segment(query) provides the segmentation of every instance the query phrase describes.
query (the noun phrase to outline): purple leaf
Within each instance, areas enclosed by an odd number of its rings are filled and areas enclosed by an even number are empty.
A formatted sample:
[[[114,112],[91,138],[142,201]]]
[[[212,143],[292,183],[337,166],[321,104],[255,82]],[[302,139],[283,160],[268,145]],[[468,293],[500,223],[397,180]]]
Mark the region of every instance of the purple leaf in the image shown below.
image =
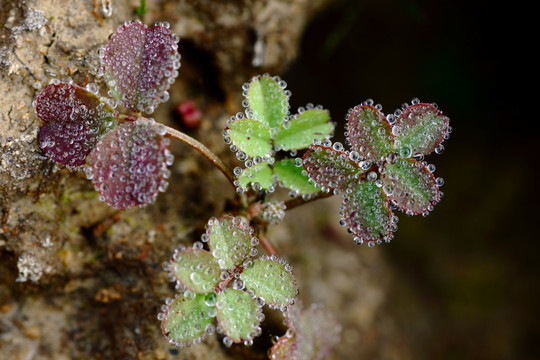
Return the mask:
[[[36,100],[36,111],[39,118],[46,123],[40,129],[39,138],[40,146],[55,162],[71,167],[76,167],[84,164],[87,156],[94,148],[100,137],[105,133],[113,128],[117,123],[116,117],[117,113],[109,106],[102,102],[99,97],[83,88],[73,84],[56,82],[47,86],[38,96]]]
[[[423,164],[413,159],[400,159],[394,164],[389,163],[385,164],[385,170],[381,178],[383,185],[383,190],[391,201],[400,209],[410,214],[418,214],[427,212],[432,210],[433,206],[440,200],[440,192],[433,175]]]
[[[395,148],[403,157],[410,157],[418,154],[427,155],[436,149],[444,140],[448,130],[449,119],[439,110],[433,105],[425,103],[420,103],[407,107],[397,118],[392,131],[395,137]],[[403,154],[406,154],[410,156],[403,156]]]
[[[366,242],[370,245],[374,245],[381,240],[390,241],[392,234],[392,222],[393,216],[387,199],[385,195],[374,181],[361,181],[356,186],[351,193],[344,197],[343,204],[343,210],[344,214],[342,223],[348,227],[349,231],[353,234],[355,243],[360,244]]]
[[[359,177],[364,171],[359,166],[355,157],[343,151],[335,150],[334,148],[320,145],[313,145],[305,154],[303,158],[303,165],[308,173],[309,177],[315,181],[319,185],[331,189],[337,189],[344,190],[348,187],[358,182]]]
[[[393,138],[390,125],[383,113],[373,106],[367,105],[358,105],[350,110],[346,117],[348,121],[347,126],[348,138],[352,150],[358,153],[362,159],[374,162],[384,160],[387,155],[392,151],[393,145]]]
[[[105,80],[115,97],[122,102],[124,106],[133,111],[141,111],[152,113],[157,104],[168,99],[168,94],[167,90],[174,81],[180,66],[180,58],[177,51],[177,37],[171,33],[166,25],[157,24],[149,28],[144,24],[137,21],[121,25],[116,33],[112,35],[107,45],[100,55]]]
[[[169,175],[168,165],[172,162],[170,153],[167,149],[168,141],[155,130],[157,126],[146,122],[136,121],[138,122],[127,122],[120,125],[113,131],[104,136],[90,155],[91,168],[89,173],[97,190],[101,195],[101,199],[112,207],[122,209],[138,205],[145,205],[153,202],[159,191],[164,191],[168,183],[166,179]]]

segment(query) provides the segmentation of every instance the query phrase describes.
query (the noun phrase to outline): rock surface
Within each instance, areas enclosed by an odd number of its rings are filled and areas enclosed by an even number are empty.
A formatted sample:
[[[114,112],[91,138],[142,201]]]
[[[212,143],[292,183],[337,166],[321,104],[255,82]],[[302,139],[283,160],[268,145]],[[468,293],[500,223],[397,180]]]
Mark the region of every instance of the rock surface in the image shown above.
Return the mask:
[[[40,150],[37,139],[40,123],[32,104],[39,91],[53,79],[71,78],[77,84],[96,80],[98,60],[97,51],[123,20],[134,18],[137,1],[96,0],[96,17],[93,2],[88,0],[60,1],[7,1],[0,13],[0,165],[0,351],[11,359],[117,358],[122,359],[265,359],[271,336],[280,335],[283,327],[270,325],[252,347],[234,346],[227,350],[214,335],[199,345],[180,350],[170,348],[161,334],[156,316],[165,298],[173,296],[174,290],[161,266],[179,245],[189,245],[199,239],[208,218],[222,214],[227,200],[235,196],[225,179],[199,155],[182,144],[175,143],[171,149],[177,160],[173,166],[169,189],[152,206],[119,211],[105,205],[81,172],[71,171],[54,164]],[[154,116],[157,121],[179,128],[184,126],[171,114],[179,101],[192,99],[204,115],[200,127],[190,133],[231,164],[235,163],[221,137],[221,131],[229,115],[240,111],[241,84],[257,73],[280,74],[296,56],[301,33],[307,21],[316,11],[324,9],[325,1],[248,1],[220,2],[202,1],[159,1],[153,3],[142,20],[149,25],[155,21],[168,21],[181,39],[179,49],[183,57],[179,77],[171,89],[171,100],[159,107]],[[270,229],[269,236],[282,254],[294,267],[303,304],[322,303],[335,312],[343,327],[342,339],[329,359],[371,358],[411,359],[408,345],[403,344],[392,319],[382,311],[392,276],[377,249],[357,248],[338,222],[339,198],[335,197],[291,211],[283,223]]]

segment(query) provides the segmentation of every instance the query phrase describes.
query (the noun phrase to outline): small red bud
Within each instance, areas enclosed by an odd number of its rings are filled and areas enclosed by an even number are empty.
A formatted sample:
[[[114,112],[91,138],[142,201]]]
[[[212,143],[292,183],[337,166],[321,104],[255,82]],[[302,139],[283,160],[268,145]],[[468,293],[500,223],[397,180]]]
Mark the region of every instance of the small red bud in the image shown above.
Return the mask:
[[[201,111],[197,108],[192,100],[184,100],[177,105],[176,110],[179,115],[180,115],[183,126],[189,129],[193,130],[197,129],[201,125],[202,115]]]

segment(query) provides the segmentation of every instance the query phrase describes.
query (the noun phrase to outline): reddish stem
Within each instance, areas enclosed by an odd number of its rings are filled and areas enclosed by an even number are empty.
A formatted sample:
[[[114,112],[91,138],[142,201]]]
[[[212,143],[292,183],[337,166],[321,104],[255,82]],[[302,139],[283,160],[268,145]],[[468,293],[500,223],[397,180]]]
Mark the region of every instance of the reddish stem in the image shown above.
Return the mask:
[[[289,200],[285,202],[286,210],[289,210],[299,206],[302,205],[309,203],[313,201],[326,198],[335,195],[331,192],[326,193],[322,192],[319,192],[318,194],[314,196],[307,200],[302,199],[302,197],[297,197],[293,199]]]
[[[273,244],[270,240],[266,235],[265,233],[260,232],[259,235],[260,242],[262,246],[265,250],[268,255],[270,256],[275,255],[279,256],[279,254],[277,250]]]

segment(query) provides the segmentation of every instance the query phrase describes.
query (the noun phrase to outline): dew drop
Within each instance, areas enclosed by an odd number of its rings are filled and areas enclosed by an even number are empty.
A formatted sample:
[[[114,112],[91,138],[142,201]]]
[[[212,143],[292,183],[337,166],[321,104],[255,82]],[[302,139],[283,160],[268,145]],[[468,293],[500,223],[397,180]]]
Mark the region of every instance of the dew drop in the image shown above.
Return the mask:
[[[402,158],[408,158],[412,155],[412,151],[410,147],[405,146],[401,148],[399,154]]]
[[[223,343],[226,347],[230,347],[232,345],[233,341],[232,339],[226,336],[226,337],[223,338]]]

